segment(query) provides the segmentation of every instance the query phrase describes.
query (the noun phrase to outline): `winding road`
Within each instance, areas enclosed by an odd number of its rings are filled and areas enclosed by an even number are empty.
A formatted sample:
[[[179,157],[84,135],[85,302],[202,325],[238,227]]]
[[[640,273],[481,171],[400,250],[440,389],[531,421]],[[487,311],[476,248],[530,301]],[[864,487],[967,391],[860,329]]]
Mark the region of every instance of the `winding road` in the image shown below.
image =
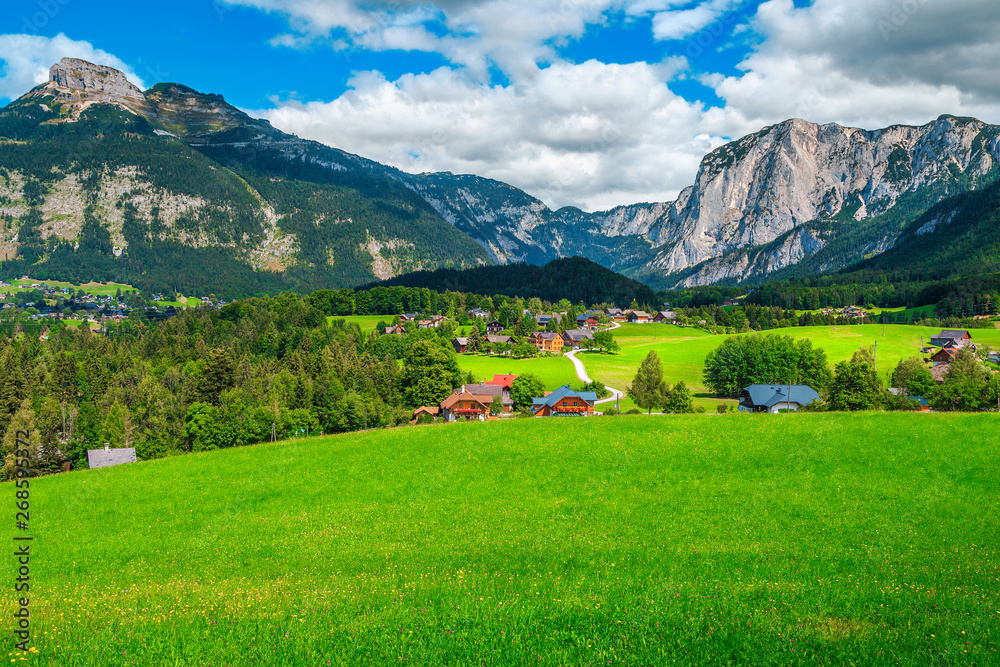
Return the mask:
[[[570,359],[574,366],[577,377],[582,381],[589,384],[592,380],[587,373],[583,362],[576,357],[577,350],[569,351],[563,354]],[[625,392],[606,385],[606,389],[612,393],[610,397],[602,399],[596,401],[595,404],[602,404],[615,401],[625,397]],[[609,329],[612,330],[620,327],[619,323],[615,322]]]

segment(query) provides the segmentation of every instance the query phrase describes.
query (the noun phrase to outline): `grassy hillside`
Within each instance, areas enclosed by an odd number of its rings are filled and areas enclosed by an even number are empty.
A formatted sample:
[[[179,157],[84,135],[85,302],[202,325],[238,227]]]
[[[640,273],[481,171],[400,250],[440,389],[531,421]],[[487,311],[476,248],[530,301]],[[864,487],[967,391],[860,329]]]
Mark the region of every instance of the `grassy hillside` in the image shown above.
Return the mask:
[[[1000,636],[997,484],[1000,456],[985,434],[1000,428],[996,415],[823,414],[775,416],[697,416],[530,420],[371,432],[235,449],[39,479],[32,482],[32,616],[38,653],[26,665],[365,665],[406,664],[469,665],[700,664],[861,665],[998,664]],[[10,619],[13,595],[6,595],[0,609]]]

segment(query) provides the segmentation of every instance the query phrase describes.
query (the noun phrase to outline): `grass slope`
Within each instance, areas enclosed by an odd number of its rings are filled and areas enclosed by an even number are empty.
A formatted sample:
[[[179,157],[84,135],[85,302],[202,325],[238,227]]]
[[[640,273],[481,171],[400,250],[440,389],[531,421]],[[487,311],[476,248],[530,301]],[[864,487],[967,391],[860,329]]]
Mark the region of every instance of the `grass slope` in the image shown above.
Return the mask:
[[[32,481],[32,617],[38,653],[26,665],[381,665],[390,664],[478,665],[695,664],[857,665],[998,664],[1000,560],[994,531],[1000,519],[997,487],[1000,459],[990,434],[1000,426],[996,415],[814,414],[770,417],[696,416],[529,420],[371,432],[192,455],[102,470],[76,472]],[[14,595],[6,595],[0,613],[11,619]]]
[[[471,371],[477,380],[492,379],[495,374],[522,374],[531,373],[537,375],[545,385],[547,390],[552,391],[567,383],[579,386],[581,383],[576,376],[572,363],[568,358],[561,356],[549,356],[530,359],[514,359],[506,357],[467,354],[457,356],[458,363],[463,374]]]

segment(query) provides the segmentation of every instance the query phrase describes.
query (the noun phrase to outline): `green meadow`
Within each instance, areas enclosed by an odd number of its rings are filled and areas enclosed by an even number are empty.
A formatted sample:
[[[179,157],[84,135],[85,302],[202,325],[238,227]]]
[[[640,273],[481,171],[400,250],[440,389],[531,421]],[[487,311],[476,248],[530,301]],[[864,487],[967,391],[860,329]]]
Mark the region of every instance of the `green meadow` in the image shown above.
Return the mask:
[[[521,374],[532,373],[538,376],[546,386],[547,390],[552,391],[567,383],[579,385],[572,363],[569,359],[561,355],[544,356],[528,359],[515,359],[507,357],[470,354],[462,354],[457,357],[459,366],[463,373],[471,372],[477,380],[491,379],[496,374]]]
[[[33,646],[28,665],[667,665],[1000,665],[1000,554],[995,532],[1000,521],[998,415],[826,414],[787,415],[698,415],[506,421],[393,429],[210,452],[31,480]],[[16,596],[9,591],[0,604],[9,626]],[[0,484],[13,511],[14,487]],[[9,582],[17,565],[6,555]]]
[[[613,332],[622,349],[619,354],[613,355],[586,352],[577,355],[584,363],[591,378],[623,390],[630,384],[642,360],[652,349],[661,357],[665,378],[670,382],[685,381],[693,393],[695,405],[701,405],[711,410],[723,400],[714,398],[704,384],[703,371],[706,356],[725,339],[728,335],[713,335],[697,329],[666,324],[624,324]],[[838,362],[848,360],[859,347],[878,343],[878,365],[880,373],[891,372],[902,358],[919,355],[921,340],[926,345],[940,329],[900,325],[856,325],[839,326],[793,327],[762,332],[810,339],[814,346],[825,349],[831,367]],[[974,341],[1000,348],[1000,329],[976,329],[971,332]],[[633,407],[631,403],[623,400],[622,408]]]
[[[326,318],[329,323],[335,320],[345,320],[349,323],[356,323],[364,334],[374,330],[380,322],[386,322],[387,325],[392,322],[393,315],[354,315],[352,316],[330,316]]]

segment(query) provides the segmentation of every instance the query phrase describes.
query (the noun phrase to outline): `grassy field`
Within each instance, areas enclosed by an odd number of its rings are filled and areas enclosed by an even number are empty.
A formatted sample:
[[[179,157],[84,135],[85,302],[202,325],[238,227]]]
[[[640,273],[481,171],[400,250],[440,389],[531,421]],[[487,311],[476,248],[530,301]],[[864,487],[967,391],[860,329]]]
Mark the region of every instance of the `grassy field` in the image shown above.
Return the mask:
[[[52,280],[30,280],[16,280],[9,283],[15,286],[37,284],[46,284],[58,288],[71,288],[75,290],[83,289],[87,293],[101,296],[114,295],[119,288],[123,293],[137,289],[131,285],[115,283],[99,283],[93,282],[80,285],[74,285],[71,283]]]
[[[563,356],[540,357],[529,359],[513,359],[505,357],[467,354],[457,356],[459,366],[464,374],[471,371],[477,380],[490,379],[496,374],[519,374],[532,373],[538,376],[545,384],[550,392],[567,383],[579,386],[580,382],[576,377],[571,361]]]
[[[330,316],[326,318],[328,322],[339,319],[355,323],[361,328],[362,332],[366,333],[375,329],[379,322],[384,321],[387,325],[391,323],[393,316],[389,315],[356,315],[352,316]]]
[[[32,588],[31,615],[38,654],[23,663],[38,665],[660,665],[1000,665],[1000,555],[998,547],[1000,455],[991,437],[1000,427],[997,415],[874,414],[692,416],[528,420],[420,427],[278,443],[42,478],[31,482]],[[15,595],[3,595],[0,612],[10,620]],[[14,558],[7,555],[8,581],[13,581]],[[0,488],[14,502],[11,483]]]
[[[666,379],[672,383],[685,380],[695,397],[695,405],[701,405],[712,411],[722,401],[711,397],[702,376],[706,355],[725,339],[728,335],[712,335],[696,329],[665,324],[624,324],[613,333],[621,346],[621,353],[617,355],[582,353],[578,356],[584,363],[590,377],[624,390],[631,382],[642,360],[650,350],[655,350],[661,358]],[[941,330],[903,325],[885,325],[884,330],[880,324],[836,327],[825,326],[788,328],[762,332],[810,339],[814,346],[824,348],[831,365],[849,359],[856,349],[864,345],[878,344],[880,374],[893,370],[901,358],[918,355],[922,336],[923,344],[929,344],[930,337]],[[1000,329],[978,329],[971,332],[974,341],[1000,348]]]

